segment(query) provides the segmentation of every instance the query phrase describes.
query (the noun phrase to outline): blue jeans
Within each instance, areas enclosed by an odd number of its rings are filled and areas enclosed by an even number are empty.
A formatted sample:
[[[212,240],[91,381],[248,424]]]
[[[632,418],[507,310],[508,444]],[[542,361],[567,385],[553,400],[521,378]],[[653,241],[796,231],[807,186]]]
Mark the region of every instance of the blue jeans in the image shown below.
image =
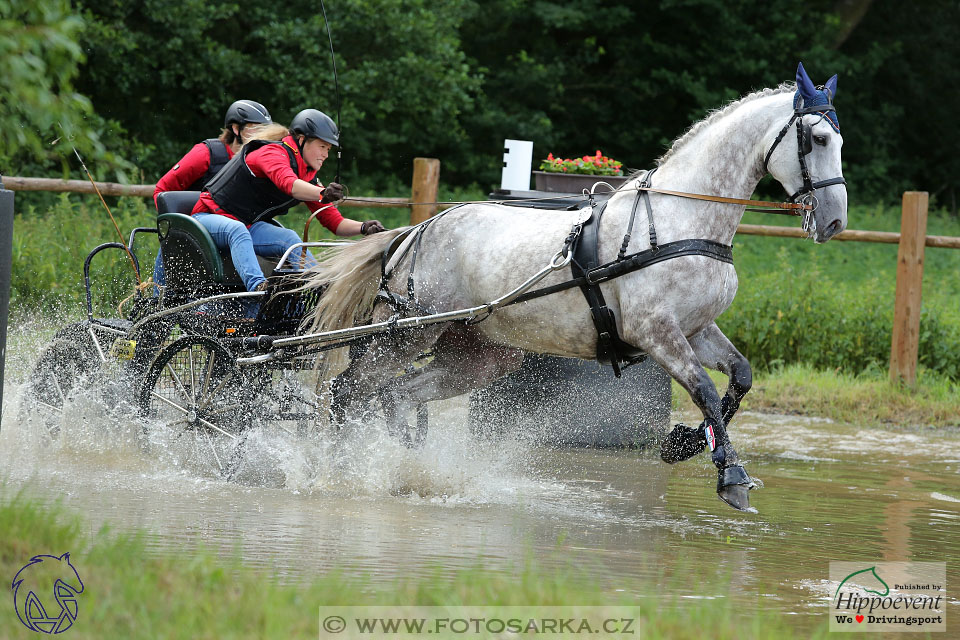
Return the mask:
[[[257,222],[248,229],[245,224],[222,215],[206,213],[193,214],[194,219],[206,228],[218,248],[229,248],[233,263],[247,290],[252,291],[266,279],[255,256],[259,255],[279,258],[288,248],[301,241],[299,237],[294,231],[265,222]],[[291,254],[289,261],[299,261],[301,249],[297,248]],[[308,251],[306,263],[310,266],[317,264]]]

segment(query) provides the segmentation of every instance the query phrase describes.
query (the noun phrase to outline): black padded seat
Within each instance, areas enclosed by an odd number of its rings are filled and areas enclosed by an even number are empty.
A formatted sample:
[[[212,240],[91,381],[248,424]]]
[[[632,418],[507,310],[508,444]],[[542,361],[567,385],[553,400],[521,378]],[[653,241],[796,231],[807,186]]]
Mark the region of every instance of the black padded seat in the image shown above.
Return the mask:
[[[218,248],[206,228],[190,215],[202,192],[196,191],[170,191],[160,193],[157,198],[158,216],[157,222],[167,289],[194,295],[246,291],[243,283],[233,264],[229,249]],[[279,257],[273,259],[257,256],[265,276],[271,275]]]

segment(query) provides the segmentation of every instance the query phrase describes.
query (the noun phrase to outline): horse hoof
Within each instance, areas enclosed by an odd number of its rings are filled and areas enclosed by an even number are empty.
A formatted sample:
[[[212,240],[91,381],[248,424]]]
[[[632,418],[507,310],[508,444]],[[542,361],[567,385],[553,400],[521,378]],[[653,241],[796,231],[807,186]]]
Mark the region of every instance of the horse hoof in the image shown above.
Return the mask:
[[[741,465],[734,465],[718,470],[717,494],[720,499],[732,507],[738,510],[751,513],[757,513],[756,509],[750,506],[749,493],[756,485]]]
[[[663,461],[670,464],[686,460],[702,452],[706,446],[706,440],[701,429],[692,428],[682,424],[677,424],[661,445],[660,456]]]

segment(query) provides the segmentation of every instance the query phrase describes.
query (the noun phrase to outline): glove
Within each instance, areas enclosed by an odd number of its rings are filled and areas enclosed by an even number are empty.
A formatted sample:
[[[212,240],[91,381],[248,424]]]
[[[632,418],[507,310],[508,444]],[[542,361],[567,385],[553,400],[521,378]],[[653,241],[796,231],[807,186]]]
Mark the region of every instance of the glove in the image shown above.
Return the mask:
[[[344,195],[344,186],[336,182],[330,182],[325,188],[320,202],[325,204],[330,203],[337,202],[343,199]]]
[[[367,236],[376,233],[382,232],[386,230],[384,226],[377,220],[369,220],[361,223],[361,234]]]

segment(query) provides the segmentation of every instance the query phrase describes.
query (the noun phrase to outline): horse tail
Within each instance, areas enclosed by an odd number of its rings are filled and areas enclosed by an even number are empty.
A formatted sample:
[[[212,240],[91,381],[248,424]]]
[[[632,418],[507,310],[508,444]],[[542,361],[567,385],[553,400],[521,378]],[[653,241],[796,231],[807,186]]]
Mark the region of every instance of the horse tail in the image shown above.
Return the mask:
[[[300,333],[315,333],[356,326],[367,322],[371,317],[381,275],[381,263],[383,254],[389,244],[408,228],[404,227],[376,234],[342,248],[335,248],[325,253],[317,265],[305,272],[302,290],[320,289],[321,294],[318,304],[301,320]],[[327,356],[321,360],[321,380],[326,378],[331,372],[339,372],[347,363],[347,348],[328,351]]]

